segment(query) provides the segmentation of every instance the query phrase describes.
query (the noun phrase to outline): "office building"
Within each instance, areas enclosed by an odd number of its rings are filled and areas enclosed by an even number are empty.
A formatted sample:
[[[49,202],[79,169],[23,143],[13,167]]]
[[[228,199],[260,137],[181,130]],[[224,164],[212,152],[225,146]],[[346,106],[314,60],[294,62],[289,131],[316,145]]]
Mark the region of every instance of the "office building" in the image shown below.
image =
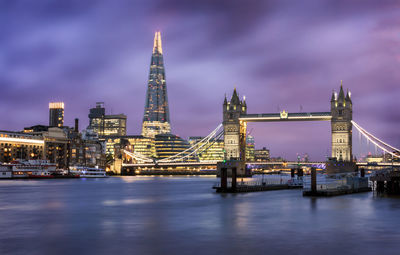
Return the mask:
[[[264,147],[262,149],[258,149],[254,150],[254,161],[261,162],[265,162],[270,161],[270,151]]]
[[[190,146],[188,142],[178,136],[171,134],[159,134],[155,136],[155,145],[156,155],[158,159],[164,159],[173,156],[190,148]],[[189,159],[187,160],[195,160],[193,157]]]
[[[154,138],[146,137],[139,135],[132,135],[128,136],[108,136],[103,138],[106,144],[106,154],[114,157],[116,144],[119,148],[121,143],[125,145],[123,147],[129,151],[137,153],[147,158],[151,158],[156,157],[155,146],[155,142]]]
[[[192,146],[197,143],[199,143],[198,147],[203,147],[198,151],[203,151],[196,154],[199,160],[202,161],[223,161],[224,159],[224,143],[223,139],[219,139],[215,141],[212,141],[215,143],[210,144],[206,144],[206,141],[201,142],[204,138],[205,137],[200,137],[196,136],[198,137],[189,137],[189,144]]]
[[[52,127],[62,127],[64,124],[64,103],[62,102],[50,102],[49,105],[49,126]]]
[[[249,161],[254,161],[255,157],[255,141],[253,136],[249,135],[247,135],[246,138],[246,160]]]
[[[122,114],[112,115],[106,115],[105,112],[104,102],[97,102],[95,108],[91,108],[88,116],[89,118],[89,126],[88,128],[92,130],[100,136],[100,137],[105,136],[126,136],[126,123],[127,119],[126,115]]]

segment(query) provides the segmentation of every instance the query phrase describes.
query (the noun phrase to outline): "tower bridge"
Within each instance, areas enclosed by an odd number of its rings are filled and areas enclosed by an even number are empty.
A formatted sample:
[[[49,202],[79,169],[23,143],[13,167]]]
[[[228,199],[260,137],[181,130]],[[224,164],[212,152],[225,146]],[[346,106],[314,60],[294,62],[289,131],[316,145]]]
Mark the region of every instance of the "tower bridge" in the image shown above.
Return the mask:
[[[247,122],[271,122],[294,121],[331,121],[331,156],[340,160],[349,162],[353,160],[352,151],[352,104],[350,92],[344,93],[342,83],[340,87],[339,96],[333,91],[331,99],[331,107],[330,112],[289,113],[284,110],[279,113],[248,114],[245,97],[241,101],[235,88],[230,101],[225,97],[223,105],[223,115],[224,137],[226,156],[227,161],[235,159],[246,163],[246,144]],[[239,175],[245,175],[245,167],[242,163],[237,171]]]
[[[200,141],[184,151],[172,156],[158,160],[151,158],[147,158],[137,153],[124,150],[123,153],[128,157],[132,158],[135,162],[130,164],[124,163],[122,166],[126,168],[144,168],[159,167],[163,168],[174,167],[205,167],[216,166],[216,161],[200,161],[195,157],[199,154],[210,148],[216,140],[224,137],[225,160],[240,162],[237,172],[238,175],[245,175],[246,165],[257,164],[269,165],[296,164],[300,162],[248,162],[246,158],[246,146],[247,122],[279,122],[302,121],[330,121],[331,125],[331,157],[343,162],[350,162],[354,164],[353,160],[352,145],[352,128],[355,127],[358,132],[370,142],[383,151],[389,154],[394,158],[400,158],[400,150],[380,140],[353,121],[353,114],[352,109],[353,105],[350,92],[345,93],[341,83],[339,93],[333,92],[330,102],[330,111],[320,112],[303,112],[291,113],[284,110],[278,113],[269,113],[251,114],[247,113],[247,105],[244,97],[240,99],[235,88],[230,101],[225,97],[223,104],[223,122],[216,127],[210,134]],[[400,165],[399,163],[376,163],[374,166]],[[301,162],[302,165],[312,165],[324,163],[325,162],[313,162],[307,163]],[[367,163],[356,163],[359,165],[367,165]]]

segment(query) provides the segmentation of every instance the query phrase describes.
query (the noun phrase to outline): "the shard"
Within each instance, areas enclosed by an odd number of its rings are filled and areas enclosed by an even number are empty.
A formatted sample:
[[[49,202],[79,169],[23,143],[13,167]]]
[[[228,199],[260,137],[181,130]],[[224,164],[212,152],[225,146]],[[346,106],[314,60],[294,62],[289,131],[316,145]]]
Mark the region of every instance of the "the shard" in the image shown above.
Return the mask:
[[[169,111],[165,73],[160,32],[156,32],[154,39],[153,53],[152,53],[148,85],[146,96],[145,108],[142,129],[142,135],[146,137],[153,137],[158,134],[163,134],[170,133],[171,129],[170,126]]]

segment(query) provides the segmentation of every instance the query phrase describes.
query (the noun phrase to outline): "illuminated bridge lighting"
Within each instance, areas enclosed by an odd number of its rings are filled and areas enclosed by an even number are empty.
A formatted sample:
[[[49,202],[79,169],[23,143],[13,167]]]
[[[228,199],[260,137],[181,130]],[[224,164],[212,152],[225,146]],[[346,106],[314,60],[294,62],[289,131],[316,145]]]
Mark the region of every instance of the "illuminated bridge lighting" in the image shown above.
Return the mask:
[[[395,153],[393,152],[400,152],[400,150],[384,142],[371,134],[364,129],[355,122],[353,121],[351,121],[351,122],[356,129],[370,142],[385,152],[393,156],[393,157],[400,158],[400,155],[398,155]]]

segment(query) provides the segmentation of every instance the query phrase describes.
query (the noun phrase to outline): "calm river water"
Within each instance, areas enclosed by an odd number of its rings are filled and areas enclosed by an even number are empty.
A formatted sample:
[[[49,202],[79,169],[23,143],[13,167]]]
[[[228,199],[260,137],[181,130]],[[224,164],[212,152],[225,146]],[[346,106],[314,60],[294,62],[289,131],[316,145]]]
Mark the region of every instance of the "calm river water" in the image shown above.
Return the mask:
[[[214,192],[211,187],[216,181],[216,177],[113,177],[105,179],[29,180],[0,180],[0,254],[164,254],[350,254],[400,254],[400,198],[380,198],[372,193],[365,193],[329,198],[314,198],[302,197],[301,190],[291,190],[221,195]]]

